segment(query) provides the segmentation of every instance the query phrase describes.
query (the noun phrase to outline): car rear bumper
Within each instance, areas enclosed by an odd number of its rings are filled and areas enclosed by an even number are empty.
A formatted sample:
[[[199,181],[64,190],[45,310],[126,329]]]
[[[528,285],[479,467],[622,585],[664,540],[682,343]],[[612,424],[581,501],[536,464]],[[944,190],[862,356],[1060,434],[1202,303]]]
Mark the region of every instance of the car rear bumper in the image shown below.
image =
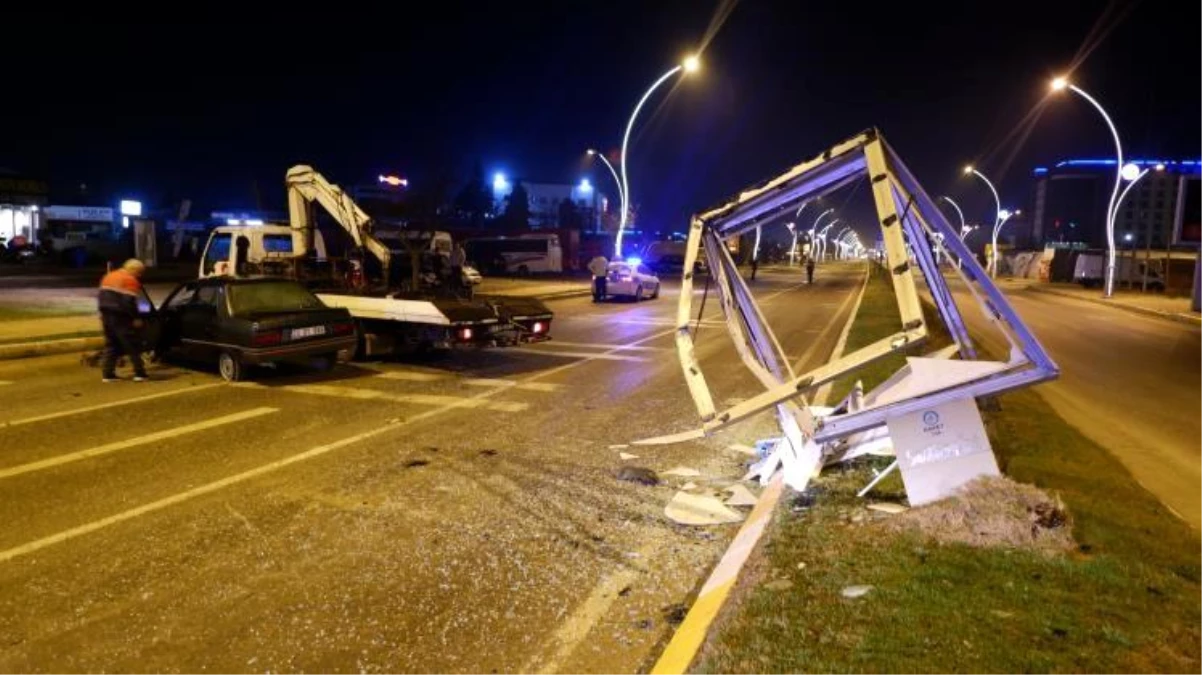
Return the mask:
[[[260,348],[243,348],[239,350],[241,359],[244,363],[254,365],[346,351],[353,352],[357,339],[354,335],[310,341],[294,344]]]
[[[634,296],[639,285],[634,282],[611,281],[607,281],[606,288],[606,295]]]

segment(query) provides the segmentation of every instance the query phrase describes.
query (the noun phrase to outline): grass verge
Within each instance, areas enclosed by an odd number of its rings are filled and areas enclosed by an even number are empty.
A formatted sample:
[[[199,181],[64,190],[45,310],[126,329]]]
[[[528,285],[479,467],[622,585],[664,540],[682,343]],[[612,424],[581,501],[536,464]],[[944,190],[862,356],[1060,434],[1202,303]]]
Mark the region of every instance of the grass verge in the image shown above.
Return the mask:
[[[699,672],[1200,672],[1200,651],[1200,542],[1197,535],[1136,483],[1116,459],[1061,420],[1034,390],[1005,394],[1001,411],[984,413],[994,448],[1004,474],[1060,495],[1074,520],[1075,551],[1064,555],[1048,555],[1029,550],[942,545],[913,532],[896,532],[885,526],[889,516],[870,511],[853,493],[868,481],[874,461],[828,469],[806,494],[785,498],[766,540],[696,663]],[[848,351],[895,331],[898,321],[889,281],[880,275],[871,279],[848,339]],[[898,355],[857,373],[868,390],[903,363]],[[904,499],[900,481],[893,475],[876,489],[874,497]],[[847,600],[840,591],[851,585],[871,585],[874,589],[862,597]],[[832,393],[841,395],[855,380],[837,383]]]

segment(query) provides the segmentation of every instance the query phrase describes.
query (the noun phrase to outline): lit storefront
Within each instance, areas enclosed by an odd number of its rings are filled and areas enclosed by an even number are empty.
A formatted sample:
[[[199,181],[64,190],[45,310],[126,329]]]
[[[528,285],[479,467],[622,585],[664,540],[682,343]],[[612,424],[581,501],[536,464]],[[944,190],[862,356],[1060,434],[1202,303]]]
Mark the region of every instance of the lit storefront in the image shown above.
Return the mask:
[[[41,210],[45,204],[48,191],[47,184],[41,181],[11,176],[0,176],[0,245],[6,245],[16,239],[22,238],[26,241],[32,242],[41,222],[42,215]]]

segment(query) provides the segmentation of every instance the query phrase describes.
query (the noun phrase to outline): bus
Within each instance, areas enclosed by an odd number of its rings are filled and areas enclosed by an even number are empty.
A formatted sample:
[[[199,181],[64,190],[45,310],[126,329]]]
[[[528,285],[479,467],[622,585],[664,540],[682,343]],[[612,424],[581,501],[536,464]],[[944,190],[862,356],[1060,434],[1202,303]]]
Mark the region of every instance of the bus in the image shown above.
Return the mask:
[[[558,234],[526,234],[522,235],[470,239],[464,243],[468,263],[488,274],[515,274],[521,276],[539,273],[558,273],[563,271],[563,255]]]

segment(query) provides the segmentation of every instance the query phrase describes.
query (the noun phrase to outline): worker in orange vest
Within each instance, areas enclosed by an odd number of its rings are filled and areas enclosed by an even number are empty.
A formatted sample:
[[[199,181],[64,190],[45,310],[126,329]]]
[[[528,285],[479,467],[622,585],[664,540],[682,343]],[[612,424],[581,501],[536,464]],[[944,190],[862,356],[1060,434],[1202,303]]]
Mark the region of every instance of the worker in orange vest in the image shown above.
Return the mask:
[[[115,370],[118,357],[124,354],[129,357],[134,369],[133,381],[140,382],[148,380],[141,354],[141,341],[139,333],[143,323],[138,312],[138,301],[143,293],[141,278],[145,270],[144,264],[138,259],[129,259],[119,268],[108,273],[102,278],[98,295],[98,307],[100,312],[105,341],[104,357],[102,369],[102,382],[118,382]]]

